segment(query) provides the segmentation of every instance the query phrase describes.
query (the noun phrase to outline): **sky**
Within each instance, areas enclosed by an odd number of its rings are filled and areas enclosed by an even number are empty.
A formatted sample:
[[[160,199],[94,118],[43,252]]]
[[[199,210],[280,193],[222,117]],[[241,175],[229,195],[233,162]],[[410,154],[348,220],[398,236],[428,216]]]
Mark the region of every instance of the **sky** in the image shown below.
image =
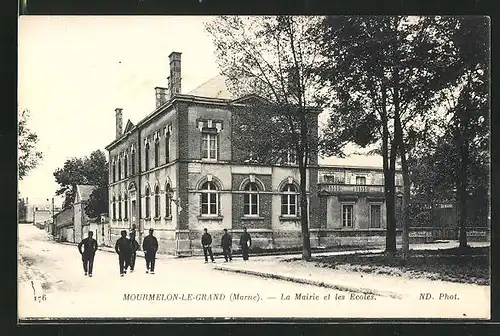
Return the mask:
[[[40,202],[53,197],[58,187],[52,173],[69,158],[85,156],[98,149],[102,149],[115,138],[115,108],[123,108],[124,126],[129,118],[134,124],[155,109],[154,86],[166,86],[169,68],[168,55],[173,51],[182,52],[182,93],[187,93],[218,74],[211,37],[204,30],[203,23],[212,18],[204,16],[46,16],[21,16],[19,20],[18,59],[18,109],[30,109],[31,116],[27,126],[39,135],[38,147],[43,153],[44,157],[40,165],[18,184],[21,197],[29,197]],[[381,158],[355,157],[343,160],[333,158],[321,161],[327,164],[381,165]],[[62,201],[57,197],[56,204]]]

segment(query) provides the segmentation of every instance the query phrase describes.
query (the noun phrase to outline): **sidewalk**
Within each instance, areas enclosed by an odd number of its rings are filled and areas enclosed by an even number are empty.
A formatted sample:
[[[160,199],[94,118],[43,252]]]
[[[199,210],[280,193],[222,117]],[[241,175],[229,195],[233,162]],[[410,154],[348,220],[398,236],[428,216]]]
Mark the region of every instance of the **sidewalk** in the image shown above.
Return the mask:
[[[239,273],[294,282],[344,291],[369,294],[397,299],[406,299],[410,298],[417,299],[420,294],[430,292],[438,294],[445,293],[458,293],[462,296],[472,298],[480,296],[489,295],[490,287],[470,284],[465,284],[425,279],[412,279],[402,276],[395,276],[354,272],[318,267],[313,263],[300,260],[289,262],[282,261],[293,256],[255,257],[250,256],[250,260],[246,262],[238,258],[229,263],[218,263],[213,266],[215,270]],[[422,249],[452,248],[456,245],[448,242],[445,247],[438,245],[431,247],[427,243],[410,247],[417,250]],[[337,255],[363,252],[361,251],[348,251],[344,252],[317,253],[312,255]],[[487,246],[487,243],[472,243],[471,246]],[[379,252],[374,249],[366,252]]]

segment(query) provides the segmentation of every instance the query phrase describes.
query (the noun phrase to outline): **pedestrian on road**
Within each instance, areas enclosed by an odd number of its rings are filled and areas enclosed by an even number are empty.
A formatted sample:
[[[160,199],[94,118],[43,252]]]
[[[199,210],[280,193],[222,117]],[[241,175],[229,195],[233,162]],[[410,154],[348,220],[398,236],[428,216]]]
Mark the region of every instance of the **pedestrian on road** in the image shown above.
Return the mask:
[[[153,232],[154,232],[153,228],[149,228],[149,235],[144,238],[142,247],[144,251],[145,255],[146,265],[147,268],[146,273],[149,273],[154,274],[155,266],[155,259],[158,248],[158,243],[157,238],[153,236]]]
[[[232,236],[228,234],[227,229],[224,229],[224,233],[221,239],[221,246],[223,251],[224,259],[225,257],[225,262],[231,261],[232,261],[231,249],[232,247]]]
[[[120,276],[124,276],[128,267],[130,261],[131,255],[130,241],[126,238],[127,234],[126,230],[122,230],[121,232],[121,236],[117,241],[115,245],[115,250],[119,257],[120,275]]]
[[[208,255],[206,254],[209,254],[212,262],[215,262],[212,251],[211,246],[212,242],[212,238],[210,234],[208,233],[207,228],[204,228],[204,233],[201,238],[201,243],[202,243],[205,260],[205,263],[208,263]]]
[[[249,250],[251,246],[252,242],[251,243],[251,238],[248,232],[246,227],[243,228],[244,231],[240,238],[240,240],[239,244],[241,248],[242,252],[243,260],[248,260],[249,258]]]
[[[139,248],[139,243],[136,241],[135,236],[136,235],[135,231],[131,231],[133,232],[130,232],[130,240],[129,238],[131,253],[129,264],[130,268],[130,272],[133,272],[134,270],[136,258],[136,253]]]
[[[92,277],[94,257],[96,252],[98,248],[97,241],[93,237],[93,231],[88,231],[88,237],[82,240],[78,245],[78,249],[82,257],[83,266],[84,270],[86,276]],[[81,250],[83,245],[83,251]]]

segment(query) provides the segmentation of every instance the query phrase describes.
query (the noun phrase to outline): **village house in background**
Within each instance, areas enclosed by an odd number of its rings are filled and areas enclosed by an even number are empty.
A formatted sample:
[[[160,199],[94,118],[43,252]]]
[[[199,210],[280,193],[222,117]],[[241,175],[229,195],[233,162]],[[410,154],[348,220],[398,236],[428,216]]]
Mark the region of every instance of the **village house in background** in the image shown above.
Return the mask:
[[[92,192],[97,187],[90,185],[76,185],[76,191],[75,200],[71,207],[65,210],[56,213],[54,224],[51,228],[46,230],[53,235],[56,240],[63,242],[70,242],[77,243],[87,236],[89,231],[94,231],[94,237],[98,242],[99,246],[109,242],[105,241],[106,233],[103,233],[103,228],[104,224],[101,218],[89,218],[85,212],[85,206]]]
[[[156,109],[136,124],[128,120],[123,130],[123,110],[116,108],[116,138],[105,148],[109,152],[110,172],[109,194],[110,242],[119,239],[120,231],[136,225],[140,241],[151,227],[159,240],[160,252],[186,256],[203,253],[200,239],[203,229],[207,227],[217,242],[226,227],[237,240],[244,226],[252,236],[253,247],[265,249],[298,247],[302,245],[300,221],[299,190],[299,171],[293,155],[279,165],[263,165],[252,163],[232,145],[232,140],[242,129],[232,126],[236,116],[241,117],[239,111],[254,100],[256,96],[232,97],[227,88],[223,76],[217,76],[187,94],[181,94],[181,53],[173,51],[170,55],[170,74],[167,88],[155,87]],[[311,157],[308,170],[307,187],[311,244],[312,248],[339,245],[385,245],[386,215],[382,167],[340,166],[318,166],[318,157]],[[410,237],[414,241],[428,241],[442,238],[457,239],[427,226],[412,230]],[[402,175],[397,171],[396,180],[398,218],[402,199]],[[313,127],[318,128],[317,111],[313,111],[315,121]],[[398,243],[401,239],[400,221],[398,221]]]
[[[18,198],[18,223],[32,223],[36,226],[40,228],[45,228],[52,223],[52,218],[54,213],[58,212],[62,209],[60,207],[53,204],[50,199],[46,199],[44,202],[39,199],[32,200],[28,197]]]

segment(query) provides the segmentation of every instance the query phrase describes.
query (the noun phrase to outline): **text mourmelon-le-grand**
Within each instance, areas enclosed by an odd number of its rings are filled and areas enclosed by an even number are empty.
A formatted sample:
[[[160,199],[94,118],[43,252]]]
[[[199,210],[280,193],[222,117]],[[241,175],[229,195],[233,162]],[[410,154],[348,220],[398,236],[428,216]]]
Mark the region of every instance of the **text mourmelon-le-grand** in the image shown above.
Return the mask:
[[[126,293],[122,296],[124,301],[223,301],[227,299],[231,301],[240,300],[245,300],[252,301],[260,299],[258,294],[246,294],[232,293],[228,295],[224,293]]]

